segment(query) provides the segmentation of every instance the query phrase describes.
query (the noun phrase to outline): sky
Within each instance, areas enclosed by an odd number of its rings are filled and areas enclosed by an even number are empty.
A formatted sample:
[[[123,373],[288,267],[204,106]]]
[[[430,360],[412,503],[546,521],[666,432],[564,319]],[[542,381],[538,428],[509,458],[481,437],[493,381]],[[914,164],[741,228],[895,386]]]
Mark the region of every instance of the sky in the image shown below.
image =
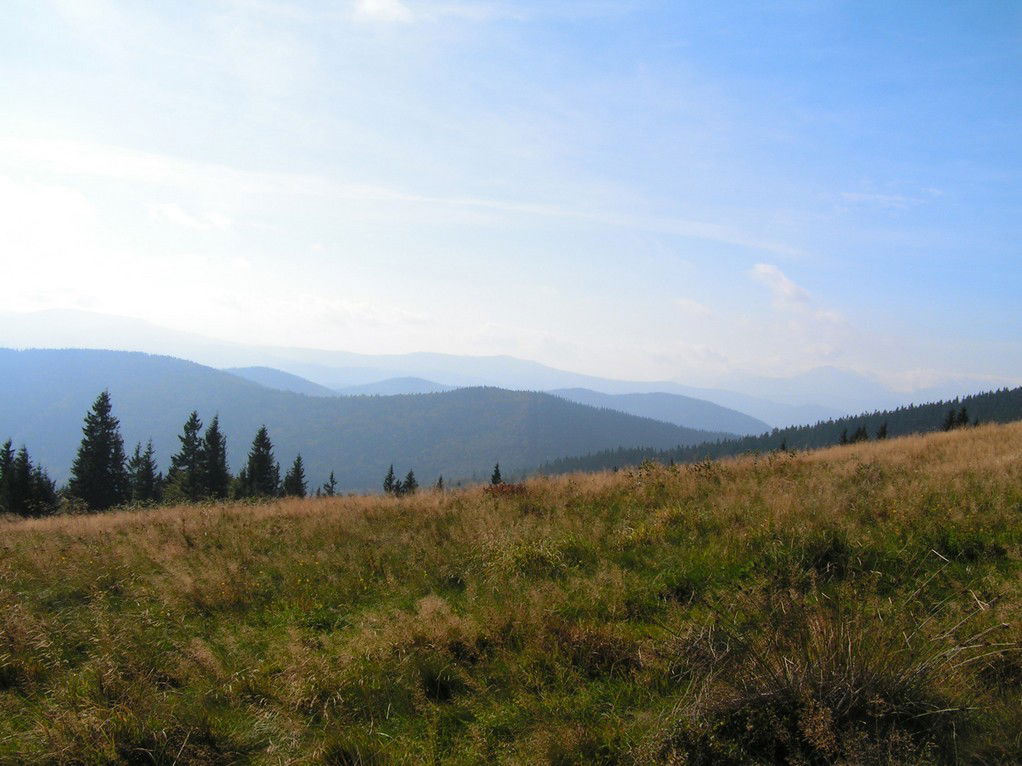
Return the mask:
[[[382,353],[506,354],[605,377],[710,384],[740,373],[786,376],[826,364],[863,372],[904,390],[965,376],[1002,383],[1022,383],[1022,6],[1013,2],[687,2],[680,0],[186,0],[140,3],[109,0],[6,0],[0,15],[0,305],[15,311],[74,308],[124,315],[228,340]]]

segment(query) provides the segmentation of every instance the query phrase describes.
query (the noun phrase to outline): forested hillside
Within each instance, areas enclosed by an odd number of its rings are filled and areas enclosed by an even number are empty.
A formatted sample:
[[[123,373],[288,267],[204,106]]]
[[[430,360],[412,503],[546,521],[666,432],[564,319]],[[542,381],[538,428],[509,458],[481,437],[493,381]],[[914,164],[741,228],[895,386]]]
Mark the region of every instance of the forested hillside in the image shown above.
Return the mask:
[[[108,389],[129,453],[136,443],[153,440],[156,457],[162,469],[179,446],[178,435],[193,409],[205,423],[219,414],[219,427],[226,436],[230,470],[237,472],[259,427],[266,424],[280,463],[287,466],[301,452],[310,486],[317,486],[334,471],[340,491],[378,489],[389,464],[394,464],[400,475],[412,468],[422,482],[432,482],[442,473],[448,480],[486,478],[497,461],[509,476],[563,455],[619,446],[692,444],[721,436],[572,403],[550,395],[489,388],[462,389],[445,393],[384,397],[314,397],[268,389],[225,372],[173,358],[136,353],[83,350],[0,350],[0,439],[12,439],[15,447],[26,443],[36,464],[44,466],[58,483],[65,481],[81,437],[82,419],[99,392]]]
[[[268,388],[313,396],[334,396],[338,393],[331,389],[308,380],[299,376],[270,367],[260,366],[225,368],[225,371]]]
[[[762,433],[770,428],[768,424],[734,409],[724,407],[709,401],[685,395],[661,392],[609,394],[582,388],[553,390],[549,392],[565,399],[590,406],[606,408],[698,429],[728,432],[741,435]]]
[[[541,467],[541,473],[556,473],[602,470],[637,465],[646,460],[685,463],[755,452],[810,449],[852,442],[957,428],[980,422],[1006,423],[1022,419],[1022,387],[978,394],[952,400],[904,407],[825,421],[810,425],[775,430],[765,434],[696,445],[681,445],[668,449],[654,447],[610,449],[579,456],[561,458]]]

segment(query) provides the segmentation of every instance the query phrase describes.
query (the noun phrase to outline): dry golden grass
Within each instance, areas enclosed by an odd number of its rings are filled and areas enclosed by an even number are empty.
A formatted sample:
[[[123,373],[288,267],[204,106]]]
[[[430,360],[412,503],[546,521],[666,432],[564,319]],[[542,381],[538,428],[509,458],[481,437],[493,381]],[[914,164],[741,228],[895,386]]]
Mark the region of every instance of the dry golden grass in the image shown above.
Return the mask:
[[[1022,713],[1022,664],[1012,643],[1022,637],[1019,565],[1022,540],[1022,423],[791,454],[781,453],[673,468],[651,465],[623,472],[532,479],[518,492],[498,495],[481,487],[402,498],[354,497],[167,508],[0,523],[0,762],[59,763],[420,763],[867,762],[1009,762],[1021,758]]]

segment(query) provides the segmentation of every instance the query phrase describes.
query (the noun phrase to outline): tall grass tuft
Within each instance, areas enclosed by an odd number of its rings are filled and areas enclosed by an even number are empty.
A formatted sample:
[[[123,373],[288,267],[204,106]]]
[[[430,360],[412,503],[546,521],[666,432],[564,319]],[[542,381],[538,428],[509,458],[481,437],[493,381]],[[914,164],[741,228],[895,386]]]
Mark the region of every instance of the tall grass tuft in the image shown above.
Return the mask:
[[[743,763],[863,764],[952,763],[959,761],[959,749],[981,730],[981,706],[986,696],[974,671],[977,666],[993,667],[1008,653],[1019,649],[1019,644],[1003,638],[1009,625],[993,620],[991,606],[977,599],[973,609],[963,615],[949,608],[947,599],[925,610],[920,608],[919,589],[897,604],[857,599],[852,589],[831,597],[814,585],[806,592],[791,590],[742,594],[730,603],[713,607],[713,621],[681,642],[674,676],[687,690],[673,723],[657,742],[656,760],[694,764]]]

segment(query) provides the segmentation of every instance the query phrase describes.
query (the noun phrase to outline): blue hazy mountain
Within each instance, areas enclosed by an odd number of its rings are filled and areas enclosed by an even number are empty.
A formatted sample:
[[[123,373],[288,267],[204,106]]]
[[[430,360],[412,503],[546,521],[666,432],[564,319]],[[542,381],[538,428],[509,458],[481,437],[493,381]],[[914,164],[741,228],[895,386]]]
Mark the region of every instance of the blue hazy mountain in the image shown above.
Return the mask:
[[[151,437],[163,470],[178,445],[177,435],[192,409],[206,422],[216,413],[227,436],[231,469],[240,469],[258,426],[267,424],[280,463],[287,465],[301,451],[311,484],[323,482],[332,469],[343,490],[376,489],[391,462],[401,474],[412,468],[423,483],[442,473],[447,479],[487,477],[498,460],[509,476],[555,458],[622,446],[670,447],[722,438],[717,434],[579,404],[544,393],[477,387],[420,395],[320,397],[271,389],[232,374],[181,359],[130,352],[86,350],[0,350],[0,438],[27,445],[33,457],[59,481],[65,480],[81,436],[82,420],[99,391],[108,389],[128,448]]]
[[[724,407],[702,399],[682,395],[661,392],[617,394],[606,394],[586,389],[556,389],[548,392],[566,399],[591,406],[605,408],[703,430],[726,431],[742,435],[760,434],[770,430],[770,425],[736,410]]]
[[[397,395],[438,393],[454,390],[455,387],[416,377],[396,377],[365,384],[344,387],[336,390],[338,394],[349,396],[388,396]]]
[[[74,310],[53,310],[28,313],[0,312],[0,346],[23,348],[105,348],[165,354],[216,367],[270,367],[295,375],[331,390],[377,384],[388,379],[414,377],[453,387],[494,386],[519,390],[544,390],[583,388],[606,394],[649,393],[677,394],[705,400],[749,415],[772,426],[804,424],[853,412],[885,408],[932,398],[937,390],[914,393],[897,392],[859,373],[827,366],[783,378],[732,374],[720,387],[693,386],[675,381],[634,381],[607,379],[560,370],[538,363],[506,356],[466,356],[432,353],[375,355],[340,351],[249,345],[220,341],[192,333],[171,330],[141,320]],[[994,381],[963,378],[943,384],[939,396],[964,395],[996,385],[1017,385],[1017,381]]]
[[[262,366],[227,368],[224,371],[235,375],[268,388],[311,396],[336,396],[337,392],[301,377],[274,368]]]

